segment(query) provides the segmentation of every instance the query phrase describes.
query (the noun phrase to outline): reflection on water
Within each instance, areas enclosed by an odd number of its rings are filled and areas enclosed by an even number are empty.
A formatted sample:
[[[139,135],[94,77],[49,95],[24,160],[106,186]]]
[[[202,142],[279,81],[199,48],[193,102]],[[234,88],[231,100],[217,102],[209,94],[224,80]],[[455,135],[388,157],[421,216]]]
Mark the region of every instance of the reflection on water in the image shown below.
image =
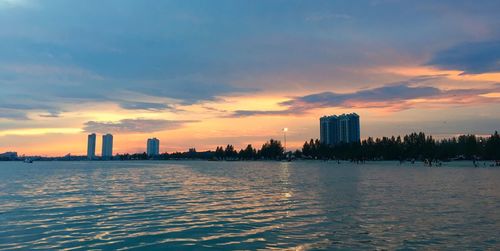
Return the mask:
[[[218,250],[255,249],[384,249],[411,248],[477,249],[500,248],[498,233],[500,226],[500,170],[460,167],[461,163],[450,163],[447,167],[436,169],[421,167],[402,167],[392,163],[370,163],[358,166],[354,165],[318,162],[190,162],[40,162],[29,165],[21,163],[0,163],[0,250],[64,249],[69,250],[105,249],[109,250],[146,249],[214,249]]]

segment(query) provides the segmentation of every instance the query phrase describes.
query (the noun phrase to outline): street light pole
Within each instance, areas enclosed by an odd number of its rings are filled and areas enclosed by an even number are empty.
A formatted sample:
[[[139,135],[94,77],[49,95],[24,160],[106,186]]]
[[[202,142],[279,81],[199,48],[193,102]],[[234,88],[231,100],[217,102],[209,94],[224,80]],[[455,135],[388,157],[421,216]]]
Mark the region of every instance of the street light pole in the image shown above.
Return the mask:
[[[288,130],[288,128],[283,128],[284,136],[284,149],[286,154],[287,147],[286,144],[287,144],[286,139],[286,133]]]

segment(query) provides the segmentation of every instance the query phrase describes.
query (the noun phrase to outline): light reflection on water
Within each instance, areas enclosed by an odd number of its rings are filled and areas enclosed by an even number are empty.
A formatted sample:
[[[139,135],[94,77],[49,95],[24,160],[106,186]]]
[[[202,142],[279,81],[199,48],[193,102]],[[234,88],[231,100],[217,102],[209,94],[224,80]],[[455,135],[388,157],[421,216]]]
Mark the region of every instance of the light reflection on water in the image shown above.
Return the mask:
[[[70,162],[0,163],[0,250],[62,249],[73,250],[103,249],[110,250],[146,249],[214,249],[219,250],[254,249],[385,249],[412,248],[443,249],[500,248],[498,233],[500,226],[500,169],[470,169],[463,163],[450,163],[439,169],[398,166],[394,163],[372,163],[357,165],[316,162],[192,162]]]

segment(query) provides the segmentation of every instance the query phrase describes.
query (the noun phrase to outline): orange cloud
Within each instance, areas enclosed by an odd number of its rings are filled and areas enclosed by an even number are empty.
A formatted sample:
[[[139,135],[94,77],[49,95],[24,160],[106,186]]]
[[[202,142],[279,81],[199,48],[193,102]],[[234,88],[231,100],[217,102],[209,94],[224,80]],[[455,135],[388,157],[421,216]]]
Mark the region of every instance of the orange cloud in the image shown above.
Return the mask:
[[[404,76],[408,77],[429,76],[441,76],[452,80],[463,81],[479,81],[496,82],[500,81],[500,72],[494,73],[469,74],[465,74],[461,71],[455,70],[441,70],[433,67],[423,66],[407,66],[399,67],[389,66],[391,67],[386,67],[376,68],[372,70],[375,72],[384,72]]]

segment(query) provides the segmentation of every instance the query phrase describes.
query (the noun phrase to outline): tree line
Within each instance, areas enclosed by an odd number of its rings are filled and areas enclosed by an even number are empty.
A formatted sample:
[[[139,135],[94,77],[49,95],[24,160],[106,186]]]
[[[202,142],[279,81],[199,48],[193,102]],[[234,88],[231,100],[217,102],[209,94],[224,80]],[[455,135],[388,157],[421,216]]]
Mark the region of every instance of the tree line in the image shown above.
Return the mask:
[[[233,145],[219,146],[213,151],[198,152],[193,148],[186,152],[163,153],[152,158],[159,159],[198,159],[221,160],[257,160],[261,159],[276,160],[287,158],[320,159],[359,160],[440,160],[469,159],[500,160],[500,137],[497,131],[489,137],[480,137],[473,135],[461,135],[457,137],[447,138],[438,140],[422,132],[399,136],[375,138],[370,137],[360,142],[354,143],[334,145],[327,145],[322,143],[317,139],[311,139],[303,144],[302,149],[285,153],[284,148],[279,140],[271,139],[262,145],[260,149],[255,148],[250,144],[244,148],[237,151]],[[153,157],[143,154],[117,155],[118,159],[149,159]]]
[[[497,131],[488,137],[481,137],[474,135],[461,135],[457,137],[447,138],[438,140],[422,132],[399,136],[376,138],[370,137],[360,142],[346,144],[332,145],[323,144],[317,139],[311,139],[303,144],[302,148],[292,152],[285,152],[281,141],[272,139],[266,142],[258,149],[249,144],[245,148],[238,150],[232,145],[219,146],[214,150],[199,152],[193,148],[185,152],[163,153],[157,156],[149,156],[145,153],[125,154],[118,154],[113,157],[114,160],[142,160],[155,159],[159,160],[180,159],[233,160],[279,160],[287,158],[351,160],[449,160],[460,159],[475,160],[479,159],[488,160],[500,160],[500,136]],[[86,156],[68,156],[62,157],[36,157],[35,160],[85,160]],[[24,157],[6,158],[0,160],[22,160]]]
[[[234,146],[230,144],[223,146],[219,146],[213,151],[207,151],[199,152],[194,148],[190,149],[186,152],[163,153],[157,156],[149,156],[145,153],[133,154],[124,154],[115,156],[115,159],[126,160],[139,160],[156,159],[160,160],[175,159],[197,159],[220,160],[255,160],[259,159],[274,160],[279,160],[285,157],[283,145],[280,140],[271,139],[263,144],[260,149],[254,148],[251,144],[247,145],[244,149],[236,150]]]
[[[430,160],[473,159],[500,160],[500,137],[497,131],[490,136],[485,138],[472,135],[462,135],[450,138],[438,140],[426,135],[422,132],[409,134],[402,137],[400,136],[384,137],[374,139],[370,137],[358,143],[344,144],[331,146],[323,144],[318,140],[311,140],[304,143],[301,154],[305,157],[317,159],[384,160]]]

